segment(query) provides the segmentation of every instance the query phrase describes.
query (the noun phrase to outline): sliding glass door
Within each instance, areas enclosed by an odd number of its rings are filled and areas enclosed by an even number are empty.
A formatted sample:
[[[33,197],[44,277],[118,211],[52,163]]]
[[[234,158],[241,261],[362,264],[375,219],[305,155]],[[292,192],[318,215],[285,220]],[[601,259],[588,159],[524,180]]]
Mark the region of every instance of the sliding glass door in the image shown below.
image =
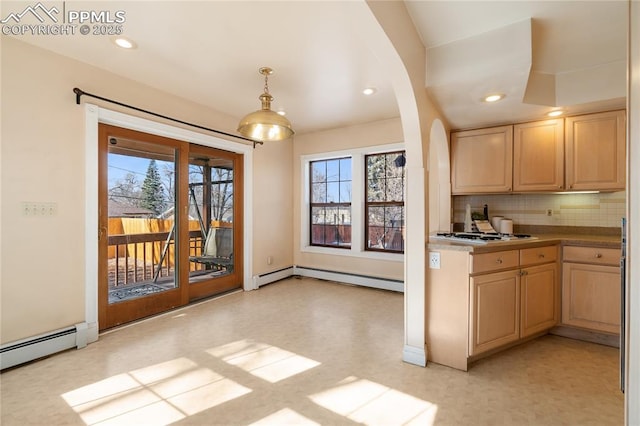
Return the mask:
[[[100,157],[99,184],[99,321],[101,330],[184,305],[190,301],[242,287],[241,250],[241,204],[238,200],[238,173],[241,156],[162,137],[101,124],[99,128]]]
[[[236,288],[240,271],[241,257],[237,256],[241,250],[240,230],[235,228],[236,223],[240,223],[241,217],[237,214],[241,209],[241,200],[237,196],[237,189],[239,178],[235,171],[239,167],[237,155],[230,153],[199,146],[191,146],[189,157],[189,230],[190,236],[189,259],[190,263],[189,276],[190,295],[191,299],[203,297]]]

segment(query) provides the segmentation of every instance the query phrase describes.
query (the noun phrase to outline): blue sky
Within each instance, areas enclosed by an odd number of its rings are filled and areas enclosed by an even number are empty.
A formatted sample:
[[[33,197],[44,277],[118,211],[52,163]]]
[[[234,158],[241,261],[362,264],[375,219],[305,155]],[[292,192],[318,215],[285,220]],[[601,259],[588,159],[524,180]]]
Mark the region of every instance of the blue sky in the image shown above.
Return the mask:
[[[130,172],[135,174],[139,178],[140,184],[144,180],[148,166],[151,160],[144,158],[109,153],[108,156],[108,176],[109,188],[118,181],[125,177]]]

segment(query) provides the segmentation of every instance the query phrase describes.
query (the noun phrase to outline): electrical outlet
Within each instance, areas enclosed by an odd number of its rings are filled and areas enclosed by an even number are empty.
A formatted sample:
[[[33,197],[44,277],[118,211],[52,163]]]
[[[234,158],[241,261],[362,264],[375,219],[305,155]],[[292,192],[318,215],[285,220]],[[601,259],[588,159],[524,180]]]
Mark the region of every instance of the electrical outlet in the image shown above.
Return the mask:
[[[547,209],[546,212],[546,216],[550,216],[549,217],[553,215],[553,213],[552,209]]]
[[[429,252],[429,265],[430,269],[440,269],[440,252]]]

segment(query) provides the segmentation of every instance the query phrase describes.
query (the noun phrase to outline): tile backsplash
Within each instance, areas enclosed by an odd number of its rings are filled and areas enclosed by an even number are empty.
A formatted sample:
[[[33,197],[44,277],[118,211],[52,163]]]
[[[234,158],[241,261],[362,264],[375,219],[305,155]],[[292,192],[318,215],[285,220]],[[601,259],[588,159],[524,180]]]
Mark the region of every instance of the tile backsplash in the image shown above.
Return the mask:
[[[545,194],[480,195],[453,196],[453,222],[462,223],[464,219],[466,204],[470,204],[472,212],[482,212],[484,204],[488,204],[489,216],[502,216],[512,219],[515,225],[550,225],[571,226],[620,227],[620,219],[625,216],[626,198],[625,192],[608,193]],[[547,214],[551,209],[551,217]]]

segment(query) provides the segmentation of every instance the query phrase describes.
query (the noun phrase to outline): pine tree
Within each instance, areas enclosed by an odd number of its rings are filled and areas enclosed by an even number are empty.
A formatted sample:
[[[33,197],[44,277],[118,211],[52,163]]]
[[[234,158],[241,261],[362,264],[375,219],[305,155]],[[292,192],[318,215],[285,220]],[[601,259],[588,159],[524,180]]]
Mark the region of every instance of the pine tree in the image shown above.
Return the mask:
[[[159,172],[155,160],[152,159],[149,164],[145,178],[142,185],[142,198],[141,207],[143,207],[153,211],[157,216],[164,210],[166,202],[165,201],[165,197]]]

